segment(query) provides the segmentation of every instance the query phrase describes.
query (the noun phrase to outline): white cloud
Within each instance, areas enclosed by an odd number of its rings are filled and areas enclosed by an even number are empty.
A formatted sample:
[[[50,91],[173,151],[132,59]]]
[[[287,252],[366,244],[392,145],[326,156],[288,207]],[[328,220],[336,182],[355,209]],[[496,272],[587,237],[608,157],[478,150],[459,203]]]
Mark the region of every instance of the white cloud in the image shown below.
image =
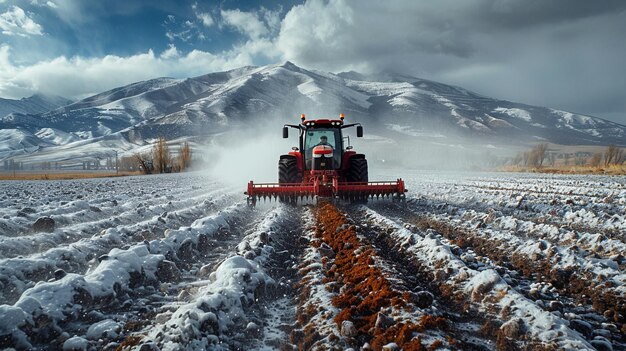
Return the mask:
[[[4,13],[0,14],[0,28],[5,35],[17,35],[26,37],[32,35],[43,35],[42,27],[26,14],[24,10],[17,6],[13,6]]]
[[[210,14],[206,13],[197,13],[196,15],[199,20],[201,20],[202,24],[206,27],[211,27],[214,23],[214,21]]]
[[[327,3],[321,1],[313,0],[292,8],[286,15],[282,23],[277,43],[279,49],[287,59],[303,64],[333,70],[346,65],[347,57],[350,56],[350,62],[354,59],[352,52],[356,41],[360,41],[360,35],[353,36],[359,32],[354,30],[353,10],[342,1],[331,0]],[[358,29],[362,32],[368,31],[368,27]],[[360,61],[367,59],[362,57]]]
[[[54,2],[50,1],[49,1],[45,4],[48,6],[54,9],[57,9],[58,8],[58,4],[57,6]]]
[[[162,53],[161,53],[160,57],[163,59],[170,59],[179,57],[180,55],[179,51],[177,49],[174,44],[169,44],[169,48]]]
[[[259,17],[257,13],[253,12],[244,12],[236,9],[234,10],[221,10],[221,16],[225,25],[233,27],[238,31],[252,39],[258,39],[271,33],[266,25]]]
[[[145,53],[124,57],[112,55],[96,58],[72,57],[73,58],[60,57],[26,66],[15,65],[10,58],[10,47],[3,44],[0,48],[0,96],[11,98],[18,98],[31,95],[38,92],[58,95],[73,98],[83,98],[90,95],[135,82],[164,76],[177,77],[191,77],[253,64],[251,59],[256,50],[266,50],[258,47],[243,47],[216,55],[195,49],[184,56],[172,45],[157,57],[151,49]]]
[[[212,17],[209,13],[203,12],[198,11],[198,5],[199,4],[196,3],[192,4],[192,9],[196,17],[202,24],[202,26],[207,27],[212,27],[215,23]],[[198,38],[202,40],[205,39],[204,33],[200,32],[198,34]]]
[[[281,20],[280,16],[282,12],[282,7],[279,7],[276,11],[272,11],[262,7],[259,11],[262,18],[263,18],[269,29],[272,33],[276,33],[280,30]]]

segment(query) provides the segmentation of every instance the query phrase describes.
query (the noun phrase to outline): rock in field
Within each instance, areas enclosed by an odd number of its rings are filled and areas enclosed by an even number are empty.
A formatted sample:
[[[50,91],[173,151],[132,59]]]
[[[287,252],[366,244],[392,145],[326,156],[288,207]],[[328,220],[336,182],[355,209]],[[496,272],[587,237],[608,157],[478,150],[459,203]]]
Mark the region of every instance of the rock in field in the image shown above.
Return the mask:
[[[55,227],[55,222],[52,218],[48,217],[41,217],[37,219],[33,225],[33,230],[36,232],[47,232],[49,233],[54,231]]]

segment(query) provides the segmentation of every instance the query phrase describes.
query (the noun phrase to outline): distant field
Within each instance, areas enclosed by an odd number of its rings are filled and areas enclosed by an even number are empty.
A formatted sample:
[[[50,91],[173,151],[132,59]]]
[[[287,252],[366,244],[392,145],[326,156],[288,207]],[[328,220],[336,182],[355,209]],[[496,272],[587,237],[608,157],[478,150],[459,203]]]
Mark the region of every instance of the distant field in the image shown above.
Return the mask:
[[[0,180],[51,180],[74,179],[100,178],[109,177],[116,177],[136,175],[142,174],[139,172],[119,172],[119,173],[108,171],[100,172],[96,171],[84,172],[79,171],[65,172],[61,171],[41,172],[34,171],[32,172],[19,172],[15,173],[9,172],[4,172],[0,173]]]
[[[597,167],[568,165],[569,166],[548,166],[536,168],[532,167],[508,166],[499,168],[498,171],[511,172],[547,173],[558,174],[588,174],[611,175],[626,175],[626,165],[613,165]]]

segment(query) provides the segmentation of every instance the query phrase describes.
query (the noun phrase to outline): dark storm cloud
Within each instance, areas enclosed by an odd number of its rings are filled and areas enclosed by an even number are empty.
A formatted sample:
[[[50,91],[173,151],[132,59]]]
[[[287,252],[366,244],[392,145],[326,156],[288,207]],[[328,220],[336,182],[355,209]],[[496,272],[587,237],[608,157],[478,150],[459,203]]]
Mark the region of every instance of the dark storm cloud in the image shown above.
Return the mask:
[[[626,86],[624,82],[626,55],[626,43],[622,38],[626,30],[626,1],[509,1],[505,0],[441,1],[402,1],[384,2],[369,0],[356,2],[311,0],[291,10],[284,20],[278,44],[287,58],[303,65],[334,70],[396,71],[459,85],[493,97],[608,117],[626,124]]]
[[[479,2],[473,12],[468,14],[467,18],[473,18],[473,24],[477,27],[484,25],[496,29],[501,28],[513,30],[531,27],[539,25],[552,25],[562,22],[571,21],[601,15],[621,12],[626,9],[626,2],[618,0],[608,1],[568,0],[561,0],[549,1],[539,0],[517,1],[501,1],[490,0]]]

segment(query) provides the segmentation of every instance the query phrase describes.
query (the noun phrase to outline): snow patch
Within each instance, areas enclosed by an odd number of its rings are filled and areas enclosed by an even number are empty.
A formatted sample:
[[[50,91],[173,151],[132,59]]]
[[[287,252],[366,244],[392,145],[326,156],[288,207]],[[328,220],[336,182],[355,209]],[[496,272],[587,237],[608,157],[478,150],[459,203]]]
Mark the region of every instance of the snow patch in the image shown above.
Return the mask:
[[[522,109],[516,108],[510,108],[498,107],[491,112],[502,113],[503,113],[515,118],[516,118],[529,122],[533,121],[532,120],[531,114],[527,111]]]

